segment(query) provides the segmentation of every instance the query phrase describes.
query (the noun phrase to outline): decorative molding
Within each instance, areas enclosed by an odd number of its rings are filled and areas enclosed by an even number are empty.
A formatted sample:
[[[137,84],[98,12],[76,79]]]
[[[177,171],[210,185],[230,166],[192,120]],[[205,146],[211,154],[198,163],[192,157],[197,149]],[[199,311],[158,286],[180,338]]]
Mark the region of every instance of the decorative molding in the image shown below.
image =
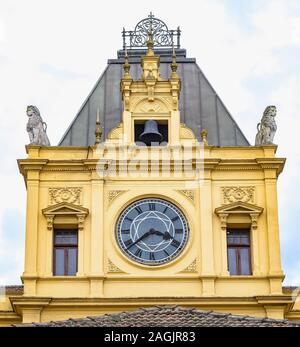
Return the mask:
[[[107,136],[107,139],[111,140],[118,139],[123,135],[123,124],[122,122],[120,123],[109,132]]]
[[[221,229],[226,231],[227,227],[227,219],[230,214],[248,215],[251,219],[251,227],[253,230],[257,229],[258,225],[258,219],[262,212],[263,212],[263,208],[252,204],[241,202],[237,202],[231,203],[231,204],[219,207],[215,209],[215,213],[219,216],[221,224]]]
[[[181,271],[179,272],[182,273],[197,273],[197,258],[195,258],[190,265],[189,265],[184,269]]]
[[[140,113],[144,114],[151,113],[169,113],[170,110],[168,109],[167,105],[165,105],[163,101],[159,99],[157,99],[153,97],[153,101],[149,101],[149,99],[143,100],[136,104],[135,107],[136,108],[132,108],[134,113]]]
[[[42,210],[43,215],[46,217],[47,223],[47,229],[49,230],[53,230],[54,220],[56,216],[76,216],[78,221],[78,227],[79,231],[84,229],[84,224],[86,217],[89,213],[88,209],[80,206],[65,202],[63,202],[52,206],[50,206]]]
[[[108,192],[108,200],[110,204],[116,197],[125,192],[127,191],[125,190],[112,190]]]
[[[230,204],[236,202],[241,202],[254,204],[255,202],[255,187],[253,186],[230,186],[228,187],[223,187],[221,188],[222,194],[222,203],[225,204]]]
[[[50,205],[57,204],[65,202],[68,203],[80,205],[81,203],[82,188],[78,187],[63,187],[61,188],[49,188],[49,203]]]
[[[46,214],[47,225],[47,229],[50,231],[54,230],[53,229],[53,223],[55,215],[53,214],[48,214],[47,216]]]
[[[181,123],[180,126],[180,139],[195,139],[195,136],[193,130],[189,128],[183,123]]]
[[[109,259],[108,258],[107,265],[107,272],[110,273],[126,273],[123,271],[118,267]]]
[[[188,198],[194,202],[195,202],[195,192],[192,190],[179,190],[177,191],[184,195]]]

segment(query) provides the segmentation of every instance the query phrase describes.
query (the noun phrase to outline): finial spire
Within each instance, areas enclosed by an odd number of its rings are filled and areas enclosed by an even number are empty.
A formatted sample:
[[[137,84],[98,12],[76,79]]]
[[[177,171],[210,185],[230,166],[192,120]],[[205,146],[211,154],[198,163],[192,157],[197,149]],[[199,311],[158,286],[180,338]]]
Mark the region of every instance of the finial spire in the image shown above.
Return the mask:
[[[147,55],[154,55],[153,47],[154,47],[153,35],[152,24],[148,33],[147,47],[148,47]]]
[[[176,60],[176,54],[174,44],[173,42],[172,49],[173,51],[172,56],[172,60],[171,67],[172,73],[171,78],[176,79],[180,78],[179,77],[177,73],[177,70],[178,66]]]
[[[123,67],[125,74],[124,73],[124,78],[131,78],[130,73],[130,65],[128,59],[128,54],[126,46],[125,48],[125,62]]]
[[[96,122],[95,139],[95,145],[98,145],[101,141],[102,132],[102,128],[100,122],[100,111],[98,107],[97,112]]]

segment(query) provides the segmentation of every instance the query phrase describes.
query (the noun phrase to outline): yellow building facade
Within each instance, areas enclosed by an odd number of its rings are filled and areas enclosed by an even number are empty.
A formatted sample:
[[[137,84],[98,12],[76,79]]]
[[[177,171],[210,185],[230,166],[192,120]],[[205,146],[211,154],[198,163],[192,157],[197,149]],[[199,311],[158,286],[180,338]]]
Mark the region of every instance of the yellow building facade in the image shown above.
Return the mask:
[[[97,123],[94,145],[84,146],[48,146],[26,145],[27,158],[18,160],[20,172],[24,176],[27,192],[26,236],[24,273],[22,274],[23,292],[7,291],[6,299],[0,303],[0,324],[43,322],[99,315],[161,304],[173,304],[235,314],[283,319],[300,320],[300,303],[294,290],[281,287],[284,276],[281,264],[277,196],[277,180],[284,167],[285,159],[276,157],[276,145],[248,146],[216,146],[210,144],[209,135],[203,128],[191,128],[182,122],[179,101],[184,86],[181,80],[174,49],[168,79],[160,77],[160,56],[155,53],[151,31],[147,43],[147,50],[140,60],[139,79],[132,78],[126,50],[123,66],[125,72],[119,81],[123,110],[121,122],[106,134],[101,134],[100,119]],[[138,128],[145,129],[147,120],[153,120],[165,133],[166,144],[162,146],[143,146],[136,143]],[[56,253],[56,231],[62,237],[72,230],[77,241],[71,247],[76,255],[76,264],[71,265],[71,253]],[[247,256],[235,246],[229,247],[230,236],[236,231],[248,232]],[[59,273],[59,254],[63,254],[64,272],[67,266],[77,268],[74,274]],[[234,258],[237,274],[228,264],[233,253]],[[163,216],[163,205],[176,214]],[[249,255],[249,265],[242,263]],[[126,214],[135,209],[137,215]],[[202,129],[202,139],[197,139]],[[168,230],[159,229],[162,224]]]

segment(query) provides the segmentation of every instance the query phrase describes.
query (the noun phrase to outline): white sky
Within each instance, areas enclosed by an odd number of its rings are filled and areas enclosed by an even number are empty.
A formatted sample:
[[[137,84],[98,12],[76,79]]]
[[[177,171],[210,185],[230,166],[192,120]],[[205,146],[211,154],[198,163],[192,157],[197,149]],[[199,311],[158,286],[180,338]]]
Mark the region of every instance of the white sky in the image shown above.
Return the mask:
[[[300,167],[300,150],[297,142],[300,126],[299,108],[300,84],[299,56],[300,50],[300,0],[199,0],[182,2],[177,0],[151,1],[151,7],[142,1],[113,1],[109,2],[89,0],[0,0],[0,152],[1,156],[0,179],[0,189],[2,197],[0,201],[0,283],[20,283],[19,277],[23,270],[23,252],[25,221],[25,185],[16,165],[16,159],[26,157],[24,145],[29,142],[26,131],[26,106],[30,104],[37,105],[44,119],[48,124],[48,134],[52,144],[56,145],[105,67],[107,59],[116,57],[116,52],[122,45],[121,28],[131,29],[151,11],[171,28],[182,27],[182,47],[186,48],[189,57],[195,57],[199,65],[249,140],[253,144],[258,122],[265,107],[271,103],[278,107],[277,123],[279,128],[274,140],[278,145],[278,156],[288,157],[287,165],[279,181],[280,217],[283,264],[287,275],[286,284],[300,284],[300,268],[299,197],[298,174]]]

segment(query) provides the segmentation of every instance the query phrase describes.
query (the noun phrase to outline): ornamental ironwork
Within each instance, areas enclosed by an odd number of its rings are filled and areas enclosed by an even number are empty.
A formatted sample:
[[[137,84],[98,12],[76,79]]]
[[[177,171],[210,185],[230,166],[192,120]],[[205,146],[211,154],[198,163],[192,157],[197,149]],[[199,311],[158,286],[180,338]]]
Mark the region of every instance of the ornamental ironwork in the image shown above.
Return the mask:
[[[126,31],[124,27],[122,32],[123,42],[123,49],[139,49],[147,47],[147,42],[150,31],[151,33],[152,31],[154,46],[159,47],[171,47],[180,48],[180,39],[181,31],[179,27],[175,30],[169,30],[166,24],[161,20],[157,18],[150,12],[149,16],[138,23],[133,31]]]

